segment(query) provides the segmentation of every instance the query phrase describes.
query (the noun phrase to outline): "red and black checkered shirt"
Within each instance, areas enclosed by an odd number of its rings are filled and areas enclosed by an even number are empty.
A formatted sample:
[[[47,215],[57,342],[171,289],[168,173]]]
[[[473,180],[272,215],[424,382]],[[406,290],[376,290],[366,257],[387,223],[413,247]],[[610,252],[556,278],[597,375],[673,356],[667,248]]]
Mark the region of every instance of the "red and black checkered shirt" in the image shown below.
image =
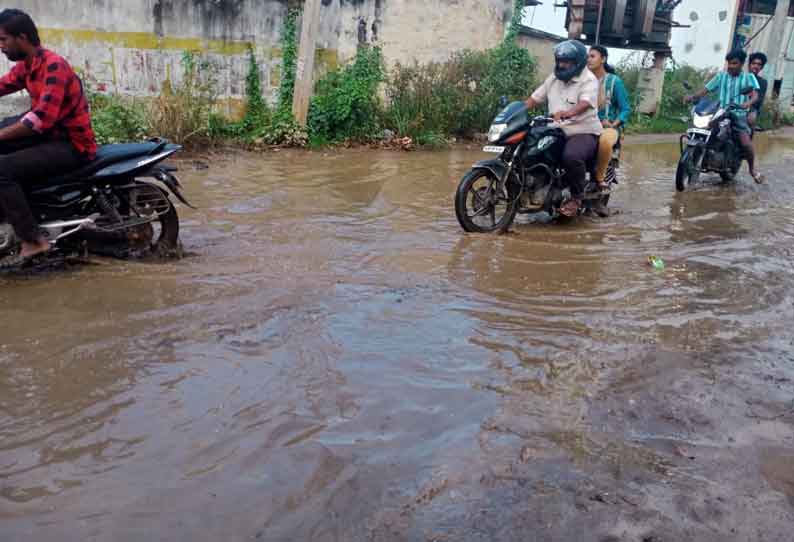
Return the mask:
[[[25,89],[31,97],[31,110],[22,117],[22,123],[38,133],[57,139],[67,139],[71,141],[75,149],[87,159],[93,159],[96,154],[96,142],[91,123],[89,106],[80,80],[66,60],[51,51],[41,48],[36,52],[29,69],[24,61],[16,63],[9,73],[0,78],[0,97]]]

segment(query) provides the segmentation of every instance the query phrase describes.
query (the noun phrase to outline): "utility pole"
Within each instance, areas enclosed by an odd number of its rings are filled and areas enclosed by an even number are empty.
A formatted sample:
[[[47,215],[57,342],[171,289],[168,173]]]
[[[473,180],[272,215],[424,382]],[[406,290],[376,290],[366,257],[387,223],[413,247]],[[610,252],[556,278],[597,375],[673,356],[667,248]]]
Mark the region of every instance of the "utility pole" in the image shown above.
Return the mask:
[[[306,126],[310,101],[313,91],[313,81],[316,40],[319,29],[320,10],[322,0],[305,0],[302,16],[301,32],[296,73],[295,86],[293,100],[293,115],[297,123],[302,126]]]
[[[782,63],[781,54],[788,51],[783,51],[784,43],[782,37],[785,33],[788,12],[791,6],[791,0],[778,0],[774,17],[772,24],[770,46],[768,54],[768,64],[766,72],[773,88],[778,75],[778,70]],[[787,111],[790,105],[791,97],[780,96],[783,98],[778,101],[779,110],[783,112]]]

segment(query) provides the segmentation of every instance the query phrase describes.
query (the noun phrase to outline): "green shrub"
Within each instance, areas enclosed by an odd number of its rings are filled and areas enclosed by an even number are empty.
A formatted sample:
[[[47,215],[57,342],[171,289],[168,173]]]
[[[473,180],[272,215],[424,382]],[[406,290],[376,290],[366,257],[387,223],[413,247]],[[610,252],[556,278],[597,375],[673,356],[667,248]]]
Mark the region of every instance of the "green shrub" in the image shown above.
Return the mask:
[[[383,117],[384,126],[400,134],[410,136],[420,144],[423,139],[437,140],[445,135],[469,136],[486,131],[500,108],[500,100],[504,95],[509,101],[525,99],[536,85],[536,63],[528,52],[517,44],[517,38],[522,18],[523,0],[516,0],[511,23],[504,41],[494,49],[483,51],[466,50],[453,54],[447,61],[407,66],[398,64],[393,69],[385,90],[387,102]]]
[[[632,103],[633,116],[627,128],[630,133],[676,132],[685,130],[689,119],[691,106],[684,104],[683,100],[685,96],[692,94],[703,87],[713,76],[717,72],[713,69],[698,69],[688,65],[678,65],[672,62],[665,71],[664,89],[661,102],[655,116],[651,118],[638,112],[638,105],[640,101],[638,90],[640,78],[643,70],[641,64],[629,61],[616,66],[617,73],[623,80]],[[684,83],[689,85],[690,89],[685,88]]]
[[[177,85],[168,80],[164,84],[161,94],[151,102],[147,112],[153,132],[172,141],[182,144],[208,140],[213,132],[213,110],[217,100],[218,92],[215,66],[191,52],[184,52],[181,62],[183,73],[182,79]]]
[[[713,69],[698,69],[688,65],[678,66],[674,65],[665,71],[664,89],[658,115],[672,118],[689,117],[691,106],[684,104],[684,97],[702,89],[717,71]],[[684,83],[688,83],[690,89],[685,88]]]
[[[248,50],[249,61],[245,93],[246,97],[244,118],[238,122],[229,122],[219,114],[210,117],[210,132],[217,137],[232,139],[248,144],[269,145],[306,146],[308,139],[306,131],[295,122],[291,110],[294,91],[297,56],[297,42],[296,27],[299,10],[292,10],[285,19],[281,42],[283,51],[281,84],[279,90],[279,103],[275,111],[269,107],[262,94],[260,67],[252,47]]]
[[[535,84],[536,65],[528,52],[513,43],[506,43],[495,49],[487,51],[465,51],[454,54],[447,62],[433,62],[421,65],[416,63],[412,66],[396,65],[392,72],[386,90],[388,104],[384,114],[384,124],[401,135],[407,135],[415,139],[429,133],[469,136],[486,130],[500,109],[500,98],[505,95],[510,101],[525,99]]]
[[[368,140],[377,136],[379,112],[378,88],[384,77],[381,50],[376,47],[360,47],[353,62],[339,69],[332,71],[316,84],[314,95],[311,99],[308,122],[309,132],[314,143],[333,143],[345,140]]]
[[[255,134],[255,142],[270,145],[278,145],[294,147],[302,147],[308,145],[308,136],[305,129],[296,122],[291,112],[279,111],[272,117],[271,122]]]
[[[293,102],[298,53],[297,21],[301,11],[298,9],[292,9],[288,13],[283,26],[280,40],[282,51],[282,72],[279,90],[279,109],[282,111],[291,111]]]
[[[262,95],[260,68],[254,53],[253,49],[250,45],[248,49],[249,61],[249,67],[246,79],[246,108],[244,117],[242,122],[244,131],[254,131],[270,123],[271,117],[271,111]]]
[[[92,125],[98,144],[111,144],[135,141],[145,139],[149,130],[148,123],[141,103],[133,99],[125,98],[115,94],[106,95],[90,92],[88,93],[91,109]]]

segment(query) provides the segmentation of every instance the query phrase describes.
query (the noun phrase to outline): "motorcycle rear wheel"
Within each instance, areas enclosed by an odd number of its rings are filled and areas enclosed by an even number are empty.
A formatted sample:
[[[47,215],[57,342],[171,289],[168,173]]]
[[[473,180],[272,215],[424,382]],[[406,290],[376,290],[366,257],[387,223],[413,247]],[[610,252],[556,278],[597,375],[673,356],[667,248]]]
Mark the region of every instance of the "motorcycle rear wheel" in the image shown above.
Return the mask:
[[[171,202],[169,210],[155,218],[150,222],[112,232],[87,232],[82,236],[88,243],[87,247],[89,252],[101,255],[126,259],[150,255],[165,258],[180,255],[179,233],[180,229],[178,214],[175,208]]]
[[[508,187],[503,189],[501,194],[496,194],[499,181],[491,171],[484,169],[474,169],[465,175],[458,186],[455,197],[455,210],[458,221],[464,231],[474,233],[485,233],[504,232],[511,226],[515,218],[519,205],[518,191],[511,182]]]

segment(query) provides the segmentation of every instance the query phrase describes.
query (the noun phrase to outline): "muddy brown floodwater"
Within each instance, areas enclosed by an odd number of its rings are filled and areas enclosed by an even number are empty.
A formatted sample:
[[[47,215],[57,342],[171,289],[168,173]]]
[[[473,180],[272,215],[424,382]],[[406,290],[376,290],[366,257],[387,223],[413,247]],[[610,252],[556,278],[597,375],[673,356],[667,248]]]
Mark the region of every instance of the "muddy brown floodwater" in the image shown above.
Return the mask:
[[[757,187],[744,172],[736,184],[720,185],[710,176],[693,192],[674,194],[675,144],[628,145],[621,189],[612,198],[616,216],[557,225],[520,224],[507,236],[464,235],[455,221],[451,198],[460,176],[480,153],[463,149],[441,152],[275,153],[214,158],[208,171],[183,164],[182,178],[199,211],[181,208],[186,259],[159,264],[105,260],[33,276],[0,278],[0,541],[319,541],[582,541],[615,542],[791,541],[794,522],[794,142],[760,138],[768,184]],[[665,270],[652,270],[645,261],[650,254],[665,259]]]

